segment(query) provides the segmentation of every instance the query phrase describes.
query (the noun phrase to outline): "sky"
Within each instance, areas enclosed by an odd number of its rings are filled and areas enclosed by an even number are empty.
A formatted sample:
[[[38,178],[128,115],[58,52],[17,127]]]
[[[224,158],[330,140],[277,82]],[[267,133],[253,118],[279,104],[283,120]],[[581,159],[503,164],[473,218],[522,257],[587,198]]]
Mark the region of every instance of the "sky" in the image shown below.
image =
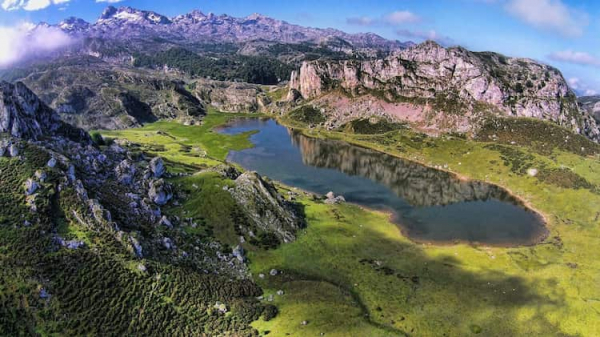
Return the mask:
[[[305,0],[299,1],[235,0],[168,0],[0,0],[0,49],[11,46],[7,36],[17,27],[26,27],[31,23],[45,22],[56,23],[69,16],[76,16],[93,23],[107,5],[130,6],[135,8],[154,11],[167,16],[174,16],[198,9],[206,13],[225,14],[238,17],[259,13],[300,25],[324,28],[332,27],[349,32],[372,32],[389,39],[419,42],[429,39],[435,40],[446,46],[459,45],[475,51],[495,51],[510,56],[531,58],[555,66],[561,70],[573,88],[581,95],[600,94],[600,1],[596,0],[376,0]]]

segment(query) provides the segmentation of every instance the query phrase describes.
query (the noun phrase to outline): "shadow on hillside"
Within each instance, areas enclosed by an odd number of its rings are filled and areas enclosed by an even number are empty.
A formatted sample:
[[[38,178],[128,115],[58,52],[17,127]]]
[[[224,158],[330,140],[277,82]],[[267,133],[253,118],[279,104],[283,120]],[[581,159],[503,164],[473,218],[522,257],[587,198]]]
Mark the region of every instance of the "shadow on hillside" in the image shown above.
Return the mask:
[[[297,270],[279,266],[285,272],[276,278],[268,278],[269,288],[276,288],[295,281],[323,281],[334,285],[344,293],[350,295],[361,309],[369,324],[395,333],[418,336],[434,332],[440,336],[454,335],[459,330],[461,334],[478,333],[487,336],[510,336],[527,334],[546,335],[564,335],[556,325],[548,321],[546,314],[565,305],[564,291],[556,287],[557,281],[553,279],[526,279],[505,274],[491,268],[494,259],[490,259],[490,269],[474,272],[470,271],[457,258],[448,255],[431,258],[416,244],[393,241],[372,230],[366,231],[352,243],[340,246],[340,240],[334,240],[335,246],[321,239],[322,246],[316,249],[309,246],[299,259],[313,262],[308,267],[300,262]],[[320,231],[319,237],[339,236],[347,225],[342,217],[340,227]],[[336,260],[335,256],[341,249],[356,256],[356,262],[349,263]],[[550,297],[537,291],[542,288],[555,288]],[[518,316],[516,310],[526,309],[527,313]],[[296,262],[285,259],[288,267]],[[364,288],[369,281],[368,291]],[[327,257],[326,251],[330,251],[331,255]]]

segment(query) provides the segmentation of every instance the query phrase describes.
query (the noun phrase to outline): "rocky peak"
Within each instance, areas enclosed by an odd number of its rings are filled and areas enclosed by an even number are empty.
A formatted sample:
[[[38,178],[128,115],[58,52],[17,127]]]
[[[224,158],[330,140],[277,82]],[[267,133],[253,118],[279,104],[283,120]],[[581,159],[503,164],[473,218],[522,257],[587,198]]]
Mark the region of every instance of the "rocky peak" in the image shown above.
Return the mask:
[[[396,53],[384,59],[362,61],[350,60],[324,60],[304,62],[299,71],[292,74],[289,97],[298,92],[306,99],[314,99],[330,93],[335,89],[341,89],[355,98],[372,95],[391,106],[353,108],[358,111],[364,108],[363,116],[379,112],[389,118],[418,123],[431,123],[431,111],[446,127],[428,125],[433,130],[468,132],[476,119],[486,112],[508,116],[527,117],[549,120],[595,140],[600,140],[600,131],[592,117],[579,109],[575,96],[570,90],[561,73],[556,69],[528,59],[509,58],[499,54],[487,52],[475,53],[460,47],[445,48],[431,40]],[[335,116],[336,123],[348,122]],[[354,104],[356,99],[347,104]]]
[[[90,27],[90,23],[89,23],[84,20],[80,18],[74,17],[70,17],[58,23],[59,28],[65,31],[69,31],[73,32],[78,31],[82,31],[86,30]]]
[[[104,10],[97,23],[118,22],[122,22],[142,24],[170,24],[171,20],[164,16],[154,12],[150,11],[139,10],[129,7],[121,7],[117,10],[114,6],[109,6]]]
[[[89,136],[83,130],[75,128],[61,121],[59,115],[44,103],[30,90],[23,83],[19,82],[13,85],[7,82],[0,82],[0,133],[7,133],[15,137],[27,139],[38,139],[43,136],[64,136],[76,140],[89,140]]]

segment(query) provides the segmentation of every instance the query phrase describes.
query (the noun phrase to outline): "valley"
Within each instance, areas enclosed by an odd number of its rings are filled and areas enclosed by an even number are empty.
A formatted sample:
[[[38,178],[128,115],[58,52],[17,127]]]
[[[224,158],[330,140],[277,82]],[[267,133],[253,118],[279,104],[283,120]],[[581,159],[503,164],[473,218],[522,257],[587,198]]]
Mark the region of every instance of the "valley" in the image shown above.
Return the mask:
[[[552,334],[561,331],[566,334],[588,334],[598,328],[593,323],[593,291],[582,296],[582,289],[593,289],[594,262],[593,245],[597,234],[598,172],[598,148],[590,143],[596,154],[585,157],[560,149],[546,155],[532,146],[498,145],[494,142],[475,142],[453,137],[415,139],[411,131],[390,131],[382,139],[395,139],[393,149],[381,142],[381,136],[330,132],[325,130],[301,129],[300,122],[288,121],[310,137],[340,139],[427,164],[454,172],[462,176],[497,184],[506,188],[544,215],[549,233],[543,243],[505,248],[473,243],[455,243],[447,245],[413,242],[391,221],[388,214],[359,207],[350,203],[330,205],[306,192],[284,185],[277,186],[283,193],[295,195],[304,207],[308,222],[295,241],[267,251],[249,249],[250,268],[258,284],[265,289],[264,302],[271,298],[281,311],[274,320],[252,323],[260,331],[269,331],[275,335],[300,335],[324,333],[328,335],[433,335],[442,331],[450,335],[463,335],[480,331],[484,334],[499,335]],[[157,136],[147,137],[159,130],[184,141],[194,128],[161,123],[140,129],[103,133],[108,137],[118,136],[150,146]],[[568,162],[574,174],[587,183],[587,188],[574,184],[566,187],[564,179],[544,177],[560,170],[560,163]],[[228,137],[250,137],[261,123],[251,123]],[[575,322],[589,314],[589,330],[569,330],[570,322]],[[237,244],[235,234],[215,228],[221,240]],[[534,177],[527,174],[528,166],[550,171]],[[555,275],[570,275],[586,282],[575,284]],[[206,149],[218,148],[219,160],[226,159],[217,142]],[[274,269],[279,272],[274,277],[268,273]],[[211,133],[218,135],[222,129],[218,128]]]
[[[294,21],[315,22],[317,29],[258,14],[240,16],[206,13],[175,1],[167,7],[148,1],[143,9],[109,6],[92,14],[67,0],[47,2],[57,10],[32,9],[32,0],[3,2],[0,17],[32,13],[33,18],[54,18],[0,31],[0,67],[0,336],[496,336],[596,336],[600,330],[600,262],[600,95],[563,63],[597,67],[598,61],[586,53],[560,52],[534,59],[529,51],[566,38],[540,39],[535,48],[513,37],[493,41],[494,50],[520,49],[509,56],[477,47],[468,49],[435,31],[411,31],[403,28],[429,27],[435,22],[406,11],[342,18],[343,7],[321,13],[328,24],[352,29],[325,28],[307,15]],[[243,13],[258,3],[239,5],[234,14]],[[496,6],[495,2],[477,2],[464,7]],[[396,40],[390,36],[410,37],[421,43]],[[286,4],[291,8],[307,6],[309,2]],[[147,9],[161,8],[172,17]],[[267,8],[281,14],[281,5]],[[454,24],[464,30],[467,21]]]

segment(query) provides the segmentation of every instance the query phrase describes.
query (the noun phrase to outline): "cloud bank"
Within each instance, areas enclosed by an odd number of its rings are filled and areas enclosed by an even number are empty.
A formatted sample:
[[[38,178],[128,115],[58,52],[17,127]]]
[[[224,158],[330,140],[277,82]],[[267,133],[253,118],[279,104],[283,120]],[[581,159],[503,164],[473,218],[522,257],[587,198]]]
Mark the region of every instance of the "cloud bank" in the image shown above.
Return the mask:
[[[586,26],[590,23],[587,14],[576,10],[568,6],[560,0],[508,0],[505,5],[505,9],[512,15],[518,18],[525,23],[537,28],[551,31],[567,37],[577,37],[582,35]]]
[[[35,26],[30,23],[23,23],[13,27],[0,26],[0,66],[6,66],[14,63],[20,61],[43,55],[58,49],[63,48],[75,42],[69,35],[56,28],[44,26]]]
[[[550,54],[548,58],[554,61],[563,62],[581,65],[589,66],[593,66],[600,67],[600,58],[594,56],[586,52],[581,52],[569,50],[561,51]]]
[[[40,10],[48,7],[53,4],[56,5],[62,5],[66,4],[72,0],[3,0],[1,6],[4,10],[9,11],[19,10],[34,11]]]

